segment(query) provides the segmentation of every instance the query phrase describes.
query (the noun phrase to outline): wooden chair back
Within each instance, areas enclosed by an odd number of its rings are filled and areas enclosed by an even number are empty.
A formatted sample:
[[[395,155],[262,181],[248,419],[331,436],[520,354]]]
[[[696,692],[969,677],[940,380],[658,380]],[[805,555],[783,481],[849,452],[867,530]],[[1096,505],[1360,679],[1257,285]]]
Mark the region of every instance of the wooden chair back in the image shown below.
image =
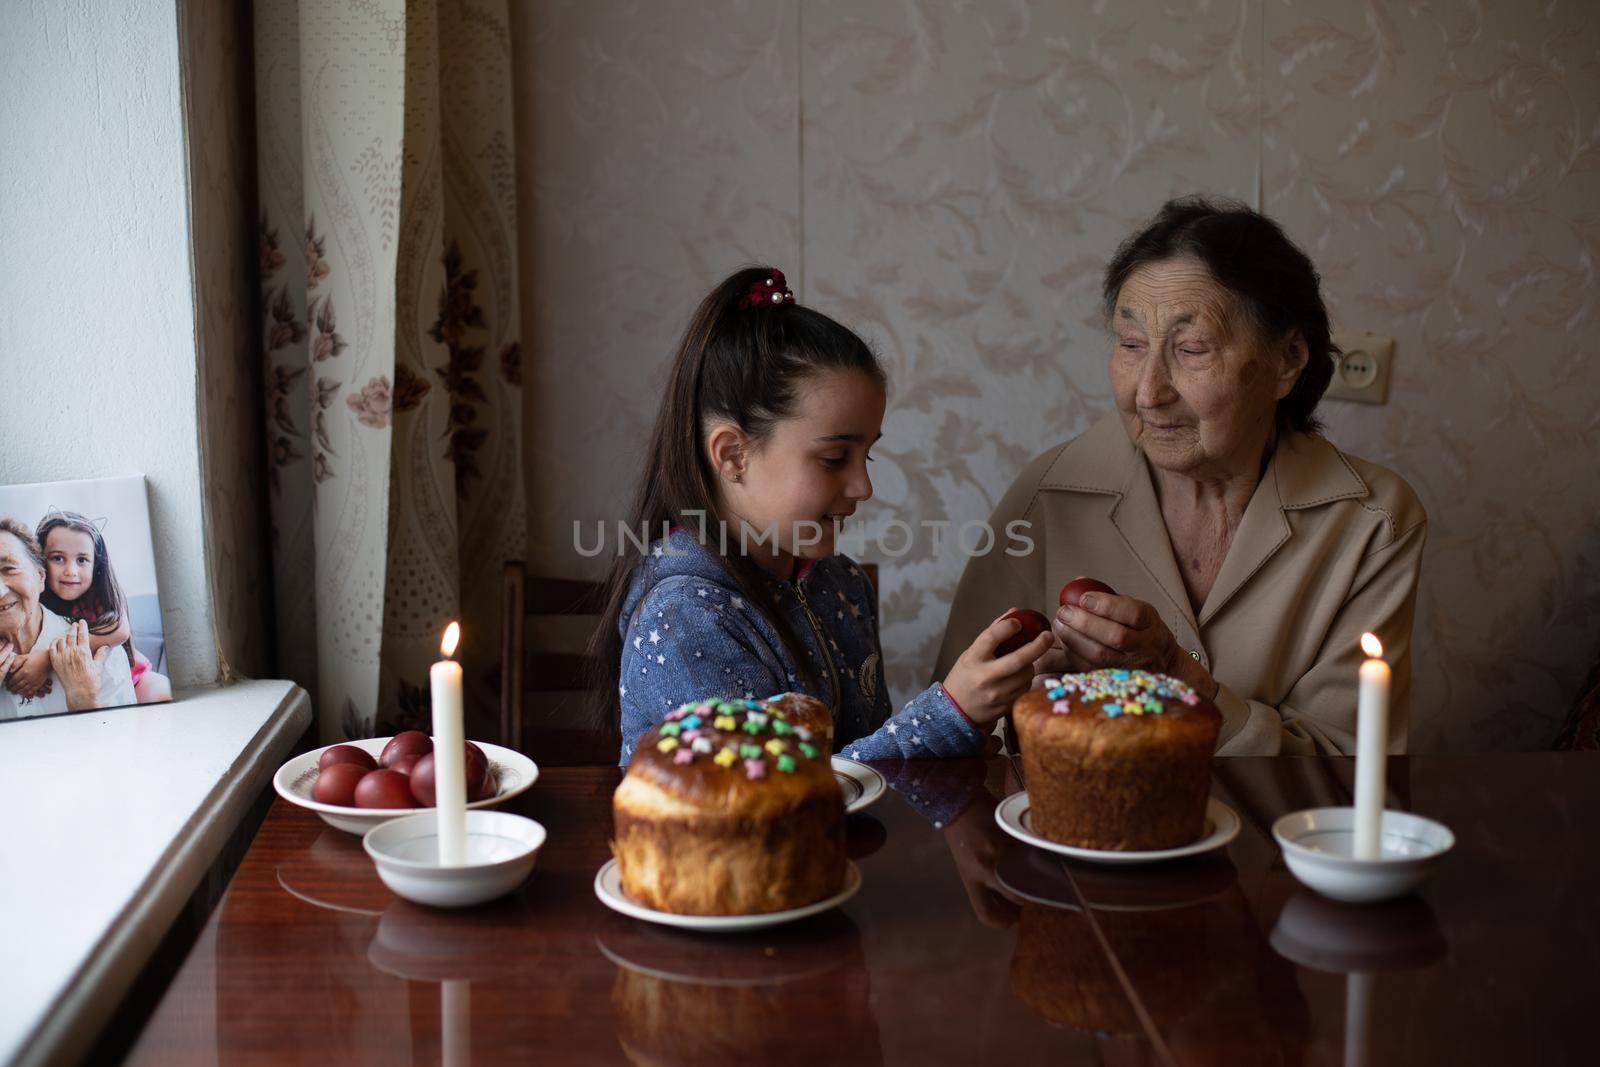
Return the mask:
[[[603,609],[604,586],[601,582],[528,576],[522,562],[508,562],[504,570],[504,611],[500,687],[501,743],[551,766],[569,763],[615,763],[620,746],[620,734],[614,722],[595,729],[585,724],[586,705],[596,674],[590,657],[583,651]],[[530,708],[529,696],[538,704]]]

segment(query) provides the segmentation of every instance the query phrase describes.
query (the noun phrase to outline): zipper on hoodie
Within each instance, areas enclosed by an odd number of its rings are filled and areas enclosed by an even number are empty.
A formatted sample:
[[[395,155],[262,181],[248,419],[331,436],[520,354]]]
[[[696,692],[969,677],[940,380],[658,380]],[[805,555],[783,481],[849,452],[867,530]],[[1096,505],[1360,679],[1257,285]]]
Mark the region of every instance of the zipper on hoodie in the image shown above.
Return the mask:
[[[810,624],[829,671],[835,716],[843,715],[842,696],[837,670],[819,621],[813,612],[801,583],[806,575],[802,575],[793,585],[804,612]]]

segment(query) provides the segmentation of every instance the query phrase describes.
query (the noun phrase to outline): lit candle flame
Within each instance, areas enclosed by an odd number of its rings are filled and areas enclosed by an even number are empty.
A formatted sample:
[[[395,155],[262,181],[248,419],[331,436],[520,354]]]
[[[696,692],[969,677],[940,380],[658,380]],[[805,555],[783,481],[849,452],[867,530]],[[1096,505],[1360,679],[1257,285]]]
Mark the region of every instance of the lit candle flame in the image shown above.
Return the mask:
[[[459,622],[452,621],[445,630],[440,645],[442,655],[446,657],[452,657],[459,642],[460,632]]]
[[[1360,644],[1365,654],[1371,658],[1380,658],[1383,653],[1383,647],[1380,640],[1372,633],[1368,632],[1363,634]]]

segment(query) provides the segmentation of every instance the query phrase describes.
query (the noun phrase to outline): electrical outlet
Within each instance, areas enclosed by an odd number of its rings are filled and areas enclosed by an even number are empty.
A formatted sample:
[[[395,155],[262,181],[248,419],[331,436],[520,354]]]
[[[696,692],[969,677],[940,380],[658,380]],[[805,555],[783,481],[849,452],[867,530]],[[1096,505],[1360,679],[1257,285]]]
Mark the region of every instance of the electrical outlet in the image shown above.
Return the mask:
[[[1334,331],[1332,339],[1343,353],[1335,361],[1334,374],[1325,394],[1326,398],[1380,405],[1386,402],[1394,345],[1393,338],[1356,332]]]

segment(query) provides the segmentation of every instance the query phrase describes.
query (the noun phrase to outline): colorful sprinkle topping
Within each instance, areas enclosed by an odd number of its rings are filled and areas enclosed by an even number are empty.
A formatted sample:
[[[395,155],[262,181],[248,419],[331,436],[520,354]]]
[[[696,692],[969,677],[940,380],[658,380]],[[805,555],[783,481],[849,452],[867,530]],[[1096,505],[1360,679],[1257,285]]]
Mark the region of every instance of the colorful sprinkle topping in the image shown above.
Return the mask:
[[[657,751],[671,755],[673,764],[689,764],[702,756],[710,756],[717,765],[730,769],[742,761],[747,778],[766,778],[774,768],[783,773],[796,773],[801,758],[812,760],[822,758],[822,749],[811,743],[812,731],[788,721],[785,709],[772,703],[792,695],[785,692],[763,701],[746,698],[730,700],[708,700],[689,702],[668,712],[658,730]]]
[[[1052,701],[1051,712],[1058,714],[1071,713],[1073,695],[1086,706],[1099,705],[1101,711],[1110,718],[1126,715],[1162,714],[1168,702],[1179,702],[1191,706],[1201,703],[1198,695],[1186,684],[1172,677],[1145,671],[1115,669],[1063,676],[1046,683],[1046,697]]]

